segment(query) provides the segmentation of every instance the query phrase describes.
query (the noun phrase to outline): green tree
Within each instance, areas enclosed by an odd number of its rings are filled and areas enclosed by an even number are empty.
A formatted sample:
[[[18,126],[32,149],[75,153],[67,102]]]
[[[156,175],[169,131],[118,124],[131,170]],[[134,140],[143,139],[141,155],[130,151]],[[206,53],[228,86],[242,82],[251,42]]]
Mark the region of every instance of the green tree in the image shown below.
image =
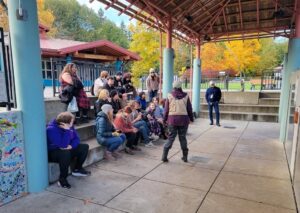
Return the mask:
[[[125,33],[114,23],[106,19],[102,10],[101,9],[97,12],[89,8],[85,5],[81,5],[75,0],[45,0],[45,7],[53,12],[56,18],[54,24],[58,28],[57,36],[61,38],[65,38],[72,39],[80,41],[93,41],[97,40],[106,39],[118,44],[123,47],[127,48],[129,42],[127,37]]]

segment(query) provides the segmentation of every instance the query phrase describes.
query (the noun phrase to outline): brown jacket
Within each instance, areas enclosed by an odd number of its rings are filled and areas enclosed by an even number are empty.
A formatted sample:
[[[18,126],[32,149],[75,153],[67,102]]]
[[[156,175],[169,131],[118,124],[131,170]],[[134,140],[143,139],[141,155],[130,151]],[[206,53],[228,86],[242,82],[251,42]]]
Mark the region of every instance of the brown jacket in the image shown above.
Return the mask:
[[[153,80],[151,76],[152,75],[149,75],[146,80],[147,90],[150,91],[159,90],[159,78],[156,74]]]

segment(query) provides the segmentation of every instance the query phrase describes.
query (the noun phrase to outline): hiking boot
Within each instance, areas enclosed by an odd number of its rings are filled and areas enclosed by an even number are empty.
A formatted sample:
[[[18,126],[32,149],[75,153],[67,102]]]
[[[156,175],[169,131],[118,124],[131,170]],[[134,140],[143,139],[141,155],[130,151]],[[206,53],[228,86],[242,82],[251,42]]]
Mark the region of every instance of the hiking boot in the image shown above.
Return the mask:
[[[169,150],[164,148],[162,158],[161,160],[164,162],[169,162],[168,158],[167,158]]]
[[[79,177],[84,177],[92,175],[91,174],[91,172],[90,171],[86,171],[86,170],[82,168],[83,169],[76,169],[72,172],[72,176]]]
[[[182,150],[183,156],[182,158],[181,158],[183,162],[187,163],[188,161],[188,150],[184,150],[183,152]]]
[[[59,178],[58,185],[58,186],[63,188],[70,189],[71,187],[72,186],[68,183],[67,179],[63,178],[61,178],[60,180]]]

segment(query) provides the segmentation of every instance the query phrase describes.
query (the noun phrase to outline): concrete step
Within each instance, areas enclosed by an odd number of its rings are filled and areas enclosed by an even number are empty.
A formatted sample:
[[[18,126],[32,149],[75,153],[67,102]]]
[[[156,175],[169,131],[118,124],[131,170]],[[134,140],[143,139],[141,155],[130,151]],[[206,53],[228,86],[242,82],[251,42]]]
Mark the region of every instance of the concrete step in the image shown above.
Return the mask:
[[[75,125],[75,128],[77,131],[81,141],[90,140],[88,139],[94,138],[96,134],[95,131],[95,120],[92,120],[88,123],[77,125]]]
[[[263,98],[280,98],[280,91],[262,91],[261,93],[260,91],[260,96],[258,97]]]
[[[86,167],[95,163],[103,159],[104,152],[104,148],[100,145],[97,142],[96,138],[91,138],[93,139],[86,140],[81,142],[81,143],[90,145],[89,146],[89,150],[87,158],[83,166]],[[56,163],[49,162],[48,165],[49,182],[52,183],[56,182],[59,178],[60,171],[59,170],[59,165]],[[71,173],[71,170],[68,172]]]
[[[240,112],[259,113],[278,113],[279,107],[280,106],[272,105],[250,105],[232,104],[224,104],[220,103],[219,106],[221,112],[223,111]],[[206,110],[208,109],[208,107],[207,103],[203,103],[202,105],[201,103],[201,109]]]
[[[259,100],[259,104],[262,105],[274,105],[279,106],[280,102],[280,98],[260,98]]]
[[[276,113],[258,113],[240,112],[224,111],[220,111],[220,119],[229,120],[233,120],[250,121],[269,122],[278,122],[278,114]],[[209,118],[209,114],[208,110],[201,110],[200,114],[200,118]]]

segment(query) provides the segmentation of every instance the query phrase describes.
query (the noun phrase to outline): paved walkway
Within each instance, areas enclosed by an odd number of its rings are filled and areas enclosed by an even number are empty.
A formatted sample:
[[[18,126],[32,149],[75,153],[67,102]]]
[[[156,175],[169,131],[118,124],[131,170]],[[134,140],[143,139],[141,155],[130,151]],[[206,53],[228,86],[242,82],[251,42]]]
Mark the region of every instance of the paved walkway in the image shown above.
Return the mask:
[[[279,124],[232,121],[224,121],[221,128],[208,126],[208,120],[198,120],[190,126],[188,138],[190,152],[189,159],[190,163],[183,163],[180,158],[181,154],[178,141],[170,151],[170,162],[166,164],[161,164],[162,143],[154,149],[144,148],[142,152],[134,156],[125,155],[117,161],[111,162],[103,161],[91,166],[92,176],[85,178],[78,178],[68,177],[72,186],[70,190],[59,188],[55,185],[50,186],[44,193],[32,194],[0,208],[0,213],[29,212],[47,213],[52,212],[58,213],[101,212],[107,213],[127,212],[148,213],[146,212],[193,213],[199,212],[204,213],[289,213],[296,212],[296,208],[283,146],[277,141],[279,130]]]

